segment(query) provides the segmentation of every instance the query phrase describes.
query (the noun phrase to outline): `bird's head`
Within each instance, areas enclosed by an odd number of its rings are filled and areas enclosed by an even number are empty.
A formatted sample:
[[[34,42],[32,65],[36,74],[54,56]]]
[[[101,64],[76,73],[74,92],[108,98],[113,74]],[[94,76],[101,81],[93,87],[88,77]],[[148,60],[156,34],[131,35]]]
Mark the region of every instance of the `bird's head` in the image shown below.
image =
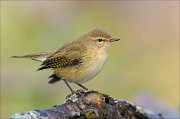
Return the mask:
[[[90,47],[94,47],[98,49],[96,50],[107,50],[112,43],[116,41],[117,41],[121,40],[118,38],[114,38],[107,32],[101,29],[95,29],[85,34],[83,40],[86,41],[87,45],[88,43]]]

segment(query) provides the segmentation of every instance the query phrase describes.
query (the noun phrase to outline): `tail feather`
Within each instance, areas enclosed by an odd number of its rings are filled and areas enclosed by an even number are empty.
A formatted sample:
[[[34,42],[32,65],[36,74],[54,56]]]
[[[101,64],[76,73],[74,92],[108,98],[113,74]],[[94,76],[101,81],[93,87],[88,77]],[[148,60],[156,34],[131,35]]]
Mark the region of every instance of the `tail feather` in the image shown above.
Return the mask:
[[[29,55],[17,56],[13,56],[9,58],[27,58],[38,61],[42,62],[45,61],[50,54],[52,52],[42,52],[44,53],[34,54]]]
[[[53,84],[57,82],[62,80],[62,79],[58,77],[54,74],[53,74],[48,77],[52,79],[47,83],[52,84]]]

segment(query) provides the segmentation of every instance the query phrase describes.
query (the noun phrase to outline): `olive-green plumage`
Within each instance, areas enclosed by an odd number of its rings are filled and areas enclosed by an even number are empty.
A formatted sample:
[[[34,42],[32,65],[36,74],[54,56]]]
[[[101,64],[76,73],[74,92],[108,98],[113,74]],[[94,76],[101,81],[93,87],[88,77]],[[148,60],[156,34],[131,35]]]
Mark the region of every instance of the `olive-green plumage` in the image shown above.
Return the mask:
[[[70,89],[73,93],[73,91],[69,85],[68,85],[67,81],[75,83],[86,89],[85,87],[80,84],[83,83],[91,79],[97,74],[100,72],[106,60],[107,56],[107,52],[110,46],[114,41],[118,41],[119,39],[112,38],[110,34],[103,30],[99,29],[95,29],[85,34],[76,40],[70,43],[65,45],[61,48],[55,51],[45,52],[37,54],[28,55],[22,56],[13,56],[13,58],[28,58],[42,62],[41,67],[37,70],[41,70],[50,68],[54,70],[54,74],[49,77],[49,78],[53,78],[48,82],[51,83],[51,84],[61,80],[65,80],[64,81]]]

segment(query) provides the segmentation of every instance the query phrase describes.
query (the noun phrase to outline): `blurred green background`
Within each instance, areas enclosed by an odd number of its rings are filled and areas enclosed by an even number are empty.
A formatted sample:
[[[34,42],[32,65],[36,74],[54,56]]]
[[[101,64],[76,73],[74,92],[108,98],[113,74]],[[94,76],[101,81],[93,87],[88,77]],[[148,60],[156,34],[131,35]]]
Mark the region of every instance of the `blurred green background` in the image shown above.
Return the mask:
[[[57,83],[53,85],[48,84],[48,76],[53,72],[50,70],[46,70],[35,72],[41,63],[25,59],[10,59],[8,56],[29,54],[44,51],[54,50],[71,41],[94,28],[101,28],[111,33],[114,37],[121,38],[121,40],[110,48],[108,60],[101,73],[92,80],[84,84],[91,89],[97,90],[101,92],[106,93],[114,97],[126,99],[134,102],[134,97],[142,93],[148,95],[152,95],[163,102],[168,106],[179,109],[179,1],[166,1],[162,2],[154,1],[150,2],[146,1],[119,1],[93,2],[71,1],[67,2],[63,1],[1,1],[1,118],[6,117],[18,112],[23,112],[36,109],[46,109],[56,105],[64,103],[66,97],[70,92],[63,82]],[[71,85],[75,90],[80,88],[72,84]]]

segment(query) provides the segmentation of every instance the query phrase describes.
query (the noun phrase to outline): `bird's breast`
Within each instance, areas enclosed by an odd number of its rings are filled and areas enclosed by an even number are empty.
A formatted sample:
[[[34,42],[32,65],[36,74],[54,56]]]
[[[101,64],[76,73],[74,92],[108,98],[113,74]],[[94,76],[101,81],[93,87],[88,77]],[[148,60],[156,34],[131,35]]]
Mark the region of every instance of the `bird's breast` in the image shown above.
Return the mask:
[[[83,83],[86,82],[91,79],[98,74],[101,70],[103,66],[104,65],[107,58],[107,54],[105,53],[99,53],[101,54],[96,54],[90,57],[84,59],[82,63],[78,66],[71,67],[67,68],[61,68],[55,69],[55,73],[60,77],[62,77],[71,82],[79,83]]]
[[[104,65],[107,58],[107,54],[105,53],[106,54],[102,54],[97,56],[93,58],[92,59],[92,60],[87,64],[88,65],[83,68],[86,70],[86,78],[83,78],[85,79],[81,82],[85,82],[91,79],[99,73]]]

